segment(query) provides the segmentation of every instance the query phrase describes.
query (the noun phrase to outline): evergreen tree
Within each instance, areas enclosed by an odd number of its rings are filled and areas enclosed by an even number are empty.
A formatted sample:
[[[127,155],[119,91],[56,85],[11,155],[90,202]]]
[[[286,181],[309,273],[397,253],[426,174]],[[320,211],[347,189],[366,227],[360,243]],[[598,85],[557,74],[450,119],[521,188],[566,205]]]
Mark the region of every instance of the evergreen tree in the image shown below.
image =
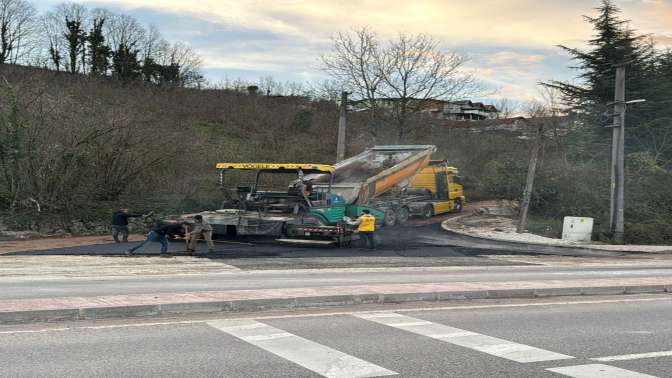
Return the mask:
[[[160,83],[165,84],[177,85],[181,85],[182,81],[181,72],[180,73],[181,66],[177,63],[172,63],[170,64],[161,66],[160,71],[161,74]]]
[[[632,128],[629,124],[626,135],[634,138],[632,147],[637,148],[638,151],[646,151],[658,165],[672,172],[672,51],[666,51],[657,56],[654,66],[651,70],[652,78],[648,86],[642,93],[641,97],[647,100],[644,104],[637,104],[636,112],[634,107],[628,109],[628,113],[633,113],[633,117],[627,117],[633,120]]]
[[[71,73],[78,73],[78,68],[77,63],[79,54],[82,54],[85,47],[86,33],[82,28],[81,20],[71,20],[66,17],[66,31],[64,35],[68,45],[69,69]],[[82,62],[82,67],[84,66],[84,62]]]
[[[602,0],[601,6],[597,9],[599,13],[597,17],[584,17],[592,25],[595,31],[594,38],[588,41],[590,49],[586,51],[565,46],[559,46],[571,55],[576,64],[573,68],[579,70],[578,78],[581,82],[580,86],[554,80],[546,85],[559,89],[567,106],[580,115],[582,129],[574,135],[575,152],[581,155],[585,153],[593,154],[595,145],[607,145],[612,131],[604,126],[612,121],[604,118],[603,113],[612,111],[607,104],[614,101],[615,69],[614,65],[627,63],[626,84],[626,95],[627,99],[640,98],[649,87],[652,79],[655,51],[652,45],[645,43],[645,36],[638,36],[629,26],[629,22],[619,18],[620,11],[611,0]],[[641,123],[646,116],[644,109],[634,107],[627,112],[627,125],[635,125]],[[606,154],[607,150],[603,149],[599,151]],[[628,147],[633,145],[627,142]]]
[[[90,56],[89,60],[90,72],[93,75],[105,76],[109,68],[109,59],[111,55],[111,49],[106,45],[103,33],[103,26],[105,22],[105,18],[100,18],[94,19],[92,28],[87,39],[89,46]]]
[[[144,81],[151,82],[157,82],[160,75],[159,68],[160,70],[160,65],[155,62],[151,57],[148,56],[144,58],[142,66],[142,76]]]
[[[50,44],[49,51],[49,56],[54,65],[56,69],[56,71],[60,71],[61,69],[62,56],[58,49],[52,44]]]
[[[113,54],[113,63],[112,67],[113,71],[113,76],[121,80],[126,81],[135,80],[140,78],[142,74],[142,68],[138,58],[139,51],[123,43],[118,46],[117,50]]]

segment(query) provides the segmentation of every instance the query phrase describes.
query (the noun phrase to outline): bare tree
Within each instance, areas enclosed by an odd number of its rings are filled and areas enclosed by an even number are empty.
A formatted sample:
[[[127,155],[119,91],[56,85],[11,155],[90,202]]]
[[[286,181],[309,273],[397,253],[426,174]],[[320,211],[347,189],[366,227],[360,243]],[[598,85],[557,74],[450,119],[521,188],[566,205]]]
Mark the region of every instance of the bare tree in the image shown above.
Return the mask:
[[[106,33],[105,37],[111,47],[115,50],[122,46],[128,47],[133,49],[137,49],[141,48],[146,37],[147,32],[143,26],[133,17],[125,14],[113,14],[107,18],[106,27]]]
[[[495,101],[494,101],[493,105],[497,108],[498,114],[498,118],[511,118],[520,115],[524,110],[524,104],[517,100],[509,98],[501,98]]]
[[[474,78],[473,74],[463,71],[466,58],[454,52],[443,52],[439,47],[438,41],[424,34],[408,35],[402,33],[383,50],[382,54],[378,54],[380,71],[384,84],[382,90],[386,97],[393,100],[390,109],[397,133],[397,142],[403,141],[407,135],[416,125],[409,123],[410,116],[422,110],[431,100],[451,100],[477,95],[481,90],[479,83]]]
[[[309,88],[308,91],[309,96],[316,100],[323,100],[330,101],[336,103],[340,100],[342,89],[341,84],[334,80],[324,80],[320,81],[314,82],[308,84]]]
[[[35,8],[26,0],[0,0],[0,63],[15,63],[29,53],[33,45],[36,29],[37,20]]]
[[[51,64],[56,70],[61,70],[61,68],[70,67],[71,71],[75,72],[79,69],[84,70],[86,64],[85,51],[80,44],[81,40],[74,43],[77,38],[71,34],[75,29],[83,31],[88,29],[89,13],[87,8],[80,4],[74,3],[63,3],[58,5],[54,11],[46,13],[41,20],[45,49],[48,53]],[[77,29],[72,27],[78,25]]]
[[[379,43],[375,34],[369,28],[361,28],[349,33],[340,33],[333,39],[334,48],[332,53],[321,58],[325,71],[336,81],[341,83],[343,89],[352,93],[352,97],[368,110],[370,130],[375,140],[379,133],[380,123],[383,118],[390,119],[398,142],[403,141],[418,123],[409,122],[413,116],[419,112],[432,100],[451,100],[482,94],[481,86],[471,73],[464,69],[466,58],[454,52],[444,52],[440,47],[438,41],[424,34],[413,35],[401,34],[383,46]]]
[[[322,56],[321,60],[325,71],[331,76],[334,81],[340,83],[341,89],[350,92],[353,99],[359,102],[367,110],[369,115],[368,124],[369,130],[375,141],[379,133],[378,101],[379,95],[378,91],[383,81],[384,70],[380,67],[381,57],[380,47],[375,33],[366,27],[353,30],[349,33],[338,33],[333,39],[333,53]]]
[[[158,55],[163,51],[167,50],[168,43],[164,40],[157,26],[152,24],[149,27],[146,32],[141,49],[141,59],[146,62],[149,58],[153,61],[158,61]]]
[[[186,44],[181,42],[177,42],[172,45],[168,46],[166,51],[164,51],[164,58],[163,65],[166,66],[176,67],[178,69],[177,76],[177,83],[183,86],[198,86],[203,84],[204,79],[200,71],[202,63],[201,58]]]

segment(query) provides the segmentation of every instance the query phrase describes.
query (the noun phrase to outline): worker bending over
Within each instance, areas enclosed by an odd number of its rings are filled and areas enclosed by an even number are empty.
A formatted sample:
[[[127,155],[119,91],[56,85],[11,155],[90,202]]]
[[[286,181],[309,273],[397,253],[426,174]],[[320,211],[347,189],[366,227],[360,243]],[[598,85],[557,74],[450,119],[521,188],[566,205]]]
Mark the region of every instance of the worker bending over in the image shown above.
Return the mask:
[[[168,257],[167,253],[168,247],[168,237],[177,236],[181,235],[184,225],[188,226],[187,222],[173,224],[159,225],[155,226],[146,236],[145,240],[136,246],[126,251],[126,255],[132,255],[136,251],[145,245],[150,242],[159,242],[161,245],[160,257]]]

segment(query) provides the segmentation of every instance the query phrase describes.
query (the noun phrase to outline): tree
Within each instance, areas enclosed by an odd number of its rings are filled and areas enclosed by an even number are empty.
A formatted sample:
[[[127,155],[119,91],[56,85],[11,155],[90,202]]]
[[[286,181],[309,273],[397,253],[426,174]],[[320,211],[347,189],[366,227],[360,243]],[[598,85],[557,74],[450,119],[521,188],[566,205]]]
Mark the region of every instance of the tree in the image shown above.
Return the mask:
[[[61,30],[61,25],[60,20],[57,14],[53,12],[50,12],[41,18],[41,34],[44,36],[46,43],[45,47],[49,55],[48,59],[51,63],[53,68],[57,71],[61,71],[62,55],[61,51],[64,45]]]
[[[511,118],[517,116],[521,114],[523,110],[523,104],[515,99],[507,98],[501,98],[493,102],[493,104],[496,108],[498,112],[497,114],[498,118]]]
[[[172,45],[166,45],[165,50],[161,53],[163,59],[160,61],[162,68],[162,75],[161,82],[181,86],[189,86],[200,85],[203,81],[203,77],[200,72],[201,60],[199,56],[187,45],[181,42],[177,42]]]
[[[456,53],[441,51],[438,41],[424,34],[408,35],[401,33],[381,54],[382,61],[379,65],[383,79],[382,92],[388,99],[393,99],[391,112],[397,134],[397,142],[402,142],[417,124],[410,124],[410,117],[419,112],[432,100],[453,100],[459,97],[469,97],[479,93],[480,87],[472,74],[462,72],[466,58]]]
[[[87,37],[87,41],[89,45],[89,61],[90,71],[91,75],[106,76],[109,66],[109,59],[111,55],[111,49],[106,43],[103,33],[103,27],[105,22],[105,18],[94,18],[92,28]]]
[[[36,31],[36,10],[27,0],[0,0],[0,63],[15,63],[27,54],[31,49]]]
[[[87,8],[79,4],[73,3],[64,3],[57,6],[55,10],[46,14],[42,19],[42,33],[46,45],[45,49],[49,54],[49,59],[56,70],[60,70],[62,66],[72,73],[79,72],[80,68],[83,72],[86,68],[85,49],[85,38],[88,27],[88,12]]]
[[[596,17],[584,17],[595,29],[595,36],[587,42],[591,48],[586,51],[565,46],[559,46],[571,55],[576,64],[573,68],[578,70],[579,85],[558,81],[551,81],[545,85],[558,89],[562,93],[565,104],[582,116],[582,123],[585,127],[576,136],[580,154],[587,153],[593,155],[595,149],[591,146],[604,144],[604,140],[608,138],[611,131],[603,127],[606,121],[601,120],[603,113],[608,109],[606,104],[613,101],[615,80],[614,73],[614,65],[627,62],[626,89],[629,98],[639,98],[650,85],[654,52],[653,46],[647,42],[645,36],[638,36],[629,26],[629,22],[619,19],[620,11],[611,0],[603,0]],[[628,125],[640,124],[641,120],[631,122],[643,115],[641,107],[628,112]],[[597,153],[605,153],[599,149]]]
[[[108,17],[105,25],[106,33],[105,37],[110,46],[118,47],[119,46],[124,46],[135,49],[140,49],[145,39],[146,33],[145,29],[134,17],[123,14],[110,14]]]
[[[396,39],[388,41],[384,46],[379,43],[375,34],[367,28],[362,28],[349,33],[340,33],[333,39],[334,45],[333,53],[321,57],[325,71],[358,101],[368,110],[370,131],[375,140],[378,135],[381,121],[386,120],[393,128],[397,142],[403,142],[418,124],[410,120],[425,108],[428,103],[434,100],[450,100],[471,96],[481,92],[481,87],[473,75],[462,70],[467,58],[456,53],[442,51],[437,40],[424,34],[410,35],[400,33]]]
[[[138,59],[138,55],[139,51],[127,45],[118,45],[118,47],[113,53],[112,66],[113,76],[123,81],[128,81],[137,79],[141,77],[142,72],[140,63]]]
[[[652,79],[649,86],[645,89],[642,95],[648,102],[639,105],[633,115],[639,117],[634,119],[638,127],[629,130],[631,136],[641,148],[646,150],[654,158],[655,162],[668,170],[672,170],[672,104],[669,99],[672,92],[672,51],[668,50],[659,54],[655,60],[655,65],[652,71]],[[636,109],[629,108],[628,113]]]
[[[366,26],[347,33],[339,33],[332,38],[333,46],[333,53],[321,56],[324,71],[336,82],[339,83],[341,91],[345,90],[351,93],[351,98],[359,102],[368,112],[368,128],[374,140],[378,137],[380,124],[378,110],[379,88],[383,82],[381,62],[381,49],[376,34]]]
[[[67,42],[70,71],[73,74],[78,72],[78,67],[77,62],[80,54],[84,54],[85,44],[87,37],[86,32],[82,29],[82,24],[80,20],[70,19],[66,18],[66,31],[64,36]],[[82,59],[82,69],[84,69],[84,59]]]

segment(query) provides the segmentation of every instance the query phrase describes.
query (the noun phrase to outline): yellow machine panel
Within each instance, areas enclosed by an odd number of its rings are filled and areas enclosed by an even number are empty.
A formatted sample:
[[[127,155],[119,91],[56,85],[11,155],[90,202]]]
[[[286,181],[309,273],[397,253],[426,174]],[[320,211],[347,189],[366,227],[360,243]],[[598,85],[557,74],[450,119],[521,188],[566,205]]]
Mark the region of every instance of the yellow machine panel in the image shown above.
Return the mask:
[[[333,165],[319,164],[293,163],[217,163],[216,168],[219,169],[244,170],[285,170],[292,171],[299,170],[325,172],[333,172],[335,168]]]

